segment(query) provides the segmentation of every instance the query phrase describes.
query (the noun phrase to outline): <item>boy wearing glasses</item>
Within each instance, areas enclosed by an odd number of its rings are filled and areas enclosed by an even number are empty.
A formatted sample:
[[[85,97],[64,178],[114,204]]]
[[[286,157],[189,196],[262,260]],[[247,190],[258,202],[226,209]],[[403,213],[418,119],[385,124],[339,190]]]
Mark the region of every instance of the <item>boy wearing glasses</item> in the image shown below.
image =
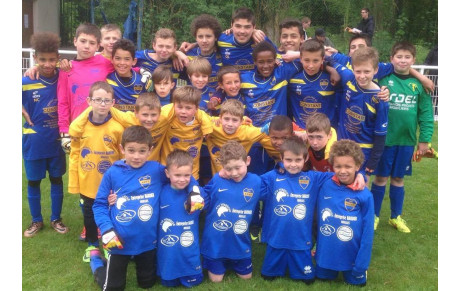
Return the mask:
[[[90,251],[99,247],[97,227],[95,222],[92,208],[99,185],[105,172],[113,163],[121,158],[119,146],[124,128],[118,122],[111,118],[110,109],[114,104],[114,92],[112,87],[106,82],[98,81],[91,86],[87,100],[88,105],[92,106],[92,110],[89,114],[87,119],[78,119],[70,125],[69,132],[71,138],[71,149],[69,159],[69,176],[68,193],[80,194],[80,198],[83,202],[83,209],[84,225],[86,229],[86,239],[88,245],[83,257],[84,262],[90,262]]]

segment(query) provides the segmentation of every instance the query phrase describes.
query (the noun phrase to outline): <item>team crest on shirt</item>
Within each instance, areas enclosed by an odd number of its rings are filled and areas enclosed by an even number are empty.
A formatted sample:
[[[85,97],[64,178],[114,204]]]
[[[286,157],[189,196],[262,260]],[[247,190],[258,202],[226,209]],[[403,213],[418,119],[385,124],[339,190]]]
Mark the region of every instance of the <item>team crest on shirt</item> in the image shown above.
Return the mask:
[[[252,198],[254,194],[254,192],[252,188],[245,188],[243,191],[243,195],[246,202],[249,202]]]
[[[307,176],[300,176],[299,179],[299,184],[302,189],[306,189],[308,186],[310,182],[310,178]]]
[[[319,83],[321,88],[323,89],[321,90],[325,90],[329,84],[329,81],[326,79],[321,79]]]
[[[270,85],[272,85],[272,86],[276,84],[276,77],[273,77],[272,82],[271,80]]]
[[[197,126],[192,129],[192,130],[195,135],[198,135],[199,134],[201,130],[201,126]]]
[[[104,135],[103,138],[104,143],[106,146],[110,146],[113,142],[113,138],[112,137],[108,135]]]
[[[140,184],[144,189],[148,189],[151,184],[151,177],[150,175],[147,175],[140,177],[138,180]]]
[[[356,199],[346,198],[344,202],[345,209],[348,211],[353,211],[357,205],[357,201],[355,200]]]
[[[133,90],[138,94],[143,90],[143,86],[139,84],[133,86]]]
[[[414,93],[416,90],[418,90],[418,88],[417,84],[413,83],[409,83],[409,85]]]

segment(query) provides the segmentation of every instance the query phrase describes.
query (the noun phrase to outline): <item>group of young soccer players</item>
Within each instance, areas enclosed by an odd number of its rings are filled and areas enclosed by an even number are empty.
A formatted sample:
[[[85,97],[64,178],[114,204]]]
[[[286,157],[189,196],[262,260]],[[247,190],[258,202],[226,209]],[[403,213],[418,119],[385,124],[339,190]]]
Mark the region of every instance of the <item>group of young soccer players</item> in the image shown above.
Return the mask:
[[[130,260],[135,260],[138,286],[150,288],[158,275],[163,286],[195,286],[203,282],[203,268],[212,282],[222,282],[226,270],[233,270],[242,280],[252,277],[251,245],[253,241],[267,243],[261,272],[263,279],[270,280],[284,276],[288,269],[290,278],[310,284],[316,279],[334,280],[341,271],[347,284],[366,285],[374,232],[377,228],[387,180],[390,176],[391,225],[401,232],[411,232],[401,215],[404,198],[404,176],[411,175],[412,156],[429,154],[433,125],[431,98],[422,88],[433,86],[430,80],[410,68],[415,61],[415,47],[407,42],[395,43],[391,53],[391,63],[379,63],[378,54],[364,35],[351,37],[349,54],[345,55],[314,40],[303,40],[302,23],[289,18],[280,24],[280,48],[255,27],[254,13],[249,9],[240,7],[232,14],[231,31],[223,32],[217,20],[208,14],[197,16],[190,27],[196,43],[183,43],[178,51],[174,31],[163,27],[155,33],[151,48],[137,52],[132,41],[121,39],[121,30],[113,24],[100,28],[91,24],[82,24],[77,28],[74,42],[78,56],[70,62],[58,59],[59,37],[51,33],[36,33],[32,39],[36,66],[23,79],[23,155],[28,184],[27,193],[32,221],[24,236],[33,237],[43,228],[40,199],[40,183],[48,171],[51,184],[51,227],[61,234],[69,231],[62,221],[63,177],[66,171],[66,152],[69,156],[69,193],[79,194],[84,221],[84,239],[88,243],[82,261],[89,262],[96,281],[105,290],[125,289],[127,266]],[[377,175],[368,190],[370,175]],[[185,80],[188,85],[178,86],[178,79]],[[104,253],[98,248],[101,239]]]

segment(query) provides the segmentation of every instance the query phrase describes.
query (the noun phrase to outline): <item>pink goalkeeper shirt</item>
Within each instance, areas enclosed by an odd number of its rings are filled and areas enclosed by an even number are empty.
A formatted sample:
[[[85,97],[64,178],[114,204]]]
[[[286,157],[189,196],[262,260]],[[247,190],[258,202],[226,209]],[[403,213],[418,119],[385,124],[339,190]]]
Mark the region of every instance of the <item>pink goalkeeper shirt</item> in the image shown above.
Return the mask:
[[[87,59],[79,61],[73,61],[71,70],[68,72],[60,71],[59,75],[57,93],[58,91],[58,121],[59,131],[67,133],[70,123],[83,111],[88,107],[86,99],[88,97],[90,88],[93,83],[97,81],[105,81],[108,74],[114,71],[111,61],[100,54]]]

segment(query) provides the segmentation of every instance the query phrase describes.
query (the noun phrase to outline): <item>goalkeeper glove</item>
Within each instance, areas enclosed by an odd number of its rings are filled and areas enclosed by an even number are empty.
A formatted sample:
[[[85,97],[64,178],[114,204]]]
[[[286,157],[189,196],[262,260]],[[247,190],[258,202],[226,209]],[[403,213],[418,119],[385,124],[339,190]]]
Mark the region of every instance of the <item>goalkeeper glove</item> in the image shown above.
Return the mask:
[[[187,212],[187,213],[191,214],[195,212],[196,211],[203,209],[204,205],[204,199],[200,196],[200,192],[199,187],[195,185],[195,186],[192,187],[192,192],[190,192],[188,197],[184,205]]]
[[[420,151],[418,150],[414,152],[412,160],[415,162],[420,162],[422,158],[423,157],[427,158],[431,158],[438,159],[438,155],[437,151],[433,148],[432,149],[431,144],[429,144],[429,148],[430,147],[426,152],[426,153],[422,155]]]
[[[61,146],[63,150],[66,154],[69,154],[70,152],[71,139],[69,134],[67,133],[62,132],[61,134],[60,132]]]
[[[141,69],[139,71],[142,76],[141,81],[142,83],[147,84],[150,79],[152,75],[151,72],[143,68],[139,68]]]
[[[110,249],[115,247],[119,249],[123,249],[123,241],[117,235],[115,231],[111,229],[103,234],[102,237],[103,248],[108,249]]]

